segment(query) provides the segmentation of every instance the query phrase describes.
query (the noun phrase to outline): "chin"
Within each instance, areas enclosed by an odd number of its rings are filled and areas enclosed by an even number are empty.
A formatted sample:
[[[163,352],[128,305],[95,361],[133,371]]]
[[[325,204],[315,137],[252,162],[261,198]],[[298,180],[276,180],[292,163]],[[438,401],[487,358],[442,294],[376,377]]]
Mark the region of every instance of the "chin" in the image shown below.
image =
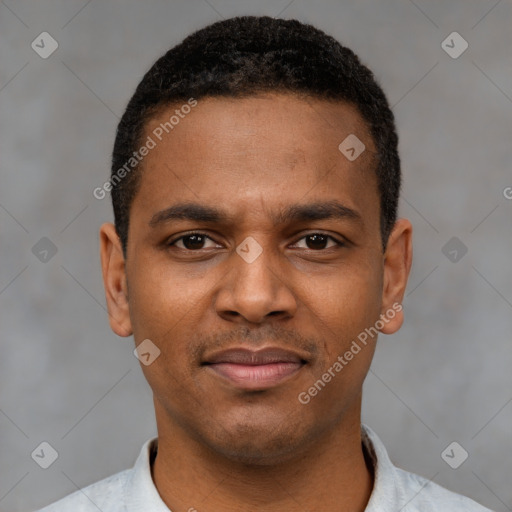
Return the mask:
[[[266,440],[254,439],[248,440],[238,439],[236,445],[233,443],[213,446],[217,453],[230,461],[249,466],[260,467],[271,466],[283,463],[288,462],[297,456],[297,448],[298,444],[291,442],[289,438],[280,442],[274,442],[270,444]]]
[[[223,429],[216,432],[214,438],[202,439],[214,452],[233,462],[253,466],[268,466],[287,462],[297,457],[303,450],[313,436],[304,430],[304,425],[293,425],[283,421],[273,424],[249,424],[223,425]]]

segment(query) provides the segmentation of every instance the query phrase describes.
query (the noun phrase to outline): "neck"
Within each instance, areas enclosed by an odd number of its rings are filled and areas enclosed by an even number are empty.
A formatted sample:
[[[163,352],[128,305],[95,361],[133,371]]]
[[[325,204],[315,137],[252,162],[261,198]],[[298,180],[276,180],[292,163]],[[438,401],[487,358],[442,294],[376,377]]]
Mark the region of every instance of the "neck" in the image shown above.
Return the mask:
[[[360,429],[360,414],[355,421],[338,424],[327,434],[303,451],[287,461],[269,465],[250,465],[237,462],[220,456],[194,439],[175,423],[162,431],[159,424],[158,452],[153,468],[153,479],[162,499],[173,512],[217,512],[221,510],[228,512],[244,510],[248,512],[264,510],[270,512],[284,511],[295,512],[318,509],[352,512],[361,512],[365,510],[373,487],[373,469],[363,450]]]

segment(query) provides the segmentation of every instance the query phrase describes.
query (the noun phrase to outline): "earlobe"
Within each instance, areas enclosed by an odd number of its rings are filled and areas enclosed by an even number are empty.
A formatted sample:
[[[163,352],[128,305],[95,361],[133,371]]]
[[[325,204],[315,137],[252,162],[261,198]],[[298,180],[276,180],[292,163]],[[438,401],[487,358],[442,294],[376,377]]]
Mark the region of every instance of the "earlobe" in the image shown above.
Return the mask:
[[[400,329],[402,325],[404,320],[403,307],[401,303],[395,302],[391,307],[386,309],[381,313],[380,318],[380,322],[378,330],[384,334],[392,334]]]
[[[381,319],[383,325],[380,331],[385,334],[392,334],[400,329],[403,323],[404,317],[402,303],[412,263],[412,224],[406,219],[398,219],[389,237],[384,257],[383,295],[382,296]]]
[[[129,312],[129,304],[128,300],[126,279],[125,262],[120,240],[113,224],[109,223],[104,223],[100,229],[100,252],[104,287],[111,329],[119,336],[125,337],[129,336],[133,333]]]

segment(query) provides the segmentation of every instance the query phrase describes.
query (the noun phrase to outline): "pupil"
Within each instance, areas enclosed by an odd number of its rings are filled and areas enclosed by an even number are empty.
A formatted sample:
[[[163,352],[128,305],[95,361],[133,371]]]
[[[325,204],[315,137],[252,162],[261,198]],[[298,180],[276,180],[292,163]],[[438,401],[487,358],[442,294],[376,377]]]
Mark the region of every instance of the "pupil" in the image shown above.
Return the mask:
[[[204,242],[204,235],[196,234],[194,235],[189,235],[184,238],[183,241],[184,244],[187,249],[201,249]]]
[[[320,249],[325,248],[326,243],[327,241],[327,237],[323,235],[313,234],[315,235],[309,235],[306,240],[306,242],[309,248],[314,249]],[[312,248],[310,243],[307,242],[312,241],[313,243],[312,242],[313,247]]]

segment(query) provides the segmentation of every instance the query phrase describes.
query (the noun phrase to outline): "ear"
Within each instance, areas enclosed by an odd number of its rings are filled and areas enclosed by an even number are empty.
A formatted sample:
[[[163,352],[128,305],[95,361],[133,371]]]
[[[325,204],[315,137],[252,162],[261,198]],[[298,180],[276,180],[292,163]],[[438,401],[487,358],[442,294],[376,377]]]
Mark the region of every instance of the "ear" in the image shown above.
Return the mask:
[[[124,337],[130,336],[133,332],[129,312],[128,295],[125,268],[125,262],[120,239],[112,223],[104,223],[100,229],[100,252],[102,268],[102,272],[110,325],[112,330],[118,335]]]
[[[384,257],[383,293],[382,298],[381,317],[381,321],[384,325],[379,331],[385,334],[392,334],[400,329],[403,323],[403,312],[402,303],[409,275],[412,262],[412,224],[406,219],[398,219],[395,224],[391,233],[390,233]]]

